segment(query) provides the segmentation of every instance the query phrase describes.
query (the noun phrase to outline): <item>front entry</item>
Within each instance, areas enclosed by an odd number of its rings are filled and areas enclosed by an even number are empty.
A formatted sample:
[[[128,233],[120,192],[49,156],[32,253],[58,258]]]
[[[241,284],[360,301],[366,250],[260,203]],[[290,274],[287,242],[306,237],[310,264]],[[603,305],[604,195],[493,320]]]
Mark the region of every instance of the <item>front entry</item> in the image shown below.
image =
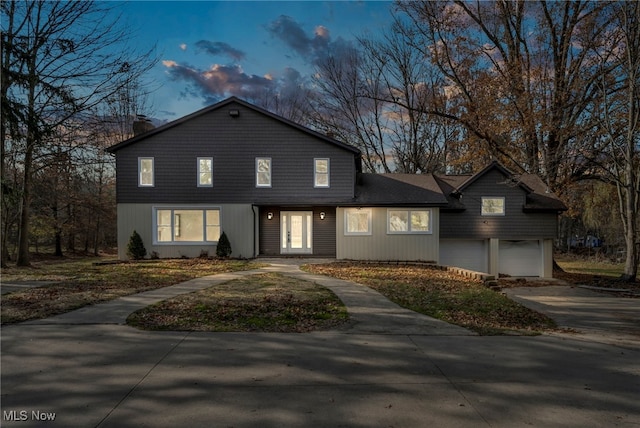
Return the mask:
[[[281,214],[281,254],[312,254],[312,230],[313,214],[311,211],[307,212],[297,211],[283,211]]]

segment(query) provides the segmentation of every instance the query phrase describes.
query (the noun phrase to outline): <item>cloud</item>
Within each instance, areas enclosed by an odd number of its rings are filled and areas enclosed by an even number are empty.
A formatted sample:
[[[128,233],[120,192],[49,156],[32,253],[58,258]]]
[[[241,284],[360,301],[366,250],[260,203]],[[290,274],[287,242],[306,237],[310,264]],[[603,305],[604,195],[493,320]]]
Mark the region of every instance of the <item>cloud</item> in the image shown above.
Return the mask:
[[[315,28],[315,36],[321,39],[327,39],[327,41],[330,37],[330,34],[328,29],[325,27],[320,25]]]
[[[308,35],[299,23],[289,16],[282,15],[267,26],[267,31],[275,38],[283,42],[292,50],[306,61],[313,64],[316,64],[331,55],[337,55],[346,47],[351,46],[350,43],[340,38],[332,42],[329,29],[321,25],[316,26],[312,35]]]
[[[223,55],[227,56],[236,61],[240,61],[244,59],[246,55],[243,51],[234,48],[228,44],[223,42],[216,42],[204,40],[197,41],[195,44],[198,49],[207,53],[214,56]]]
[[[288,67],[278,72],[272,71],[265,75],[247,74],[238,63],[247,58],[245,52],[235,48],[226,43],[202,40],[194,44],[197,51],[219,57],[223,56],[232,59],[234,63],[227,65],[216,63],[210,67],[196,66],[168,59],[162,61],[167,74],[173,81],[185,83],[181,96],[202,98],[206,106],[228,96],[234,96],[253,101],[267,108],[270,102],[278,105],[274,109],[280,108],[286,101],[299,102],[313,92],[312,82],[309,76],[305,76],[294,68]],[[353,44],[340,38],[333,40],[329,28],[319,25],[307,32],[300,24],[290,17],[282,15],[268,25],[267,30],[273,38],[282,41],[292,56],[301,58],[308,64],[316,65],[330,57],[341,57],[354,49]]]
[[[187,65],[183,65],[171,60],[164,60],[162,62],[171,78],[176,81],[183,81],[187,83],[187,89],[185,94],[204,98],[206,104],[217,101],[222,98],[233,95],[245,98],[251,98],[257,93],[263,92],[269,89],[274,85],[274,81],[266,76],[251,75],[244,72],[239,65],[226,65],[214,64],[208,69],[200,69]]]
[[[187,47],[187,44],[185,43],[183,43],[179,45],[179,47],[182,51],[186,51]]]
[[[281,76],[278,80],[278,91],[282,96],[286,96],[293,97],[302,88],[306,86],[306,82],[299,71],[290,67],[286,67]]]

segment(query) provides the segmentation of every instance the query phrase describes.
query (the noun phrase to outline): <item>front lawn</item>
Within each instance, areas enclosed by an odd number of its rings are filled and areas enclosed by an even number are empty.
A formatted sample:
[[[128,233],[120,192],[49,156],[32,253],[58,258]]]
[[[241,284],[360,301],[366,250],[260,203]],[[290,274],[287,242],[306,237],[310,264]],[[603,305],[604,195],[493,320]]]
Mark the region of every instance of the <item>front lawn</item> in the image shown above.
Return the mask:
[[[225,272],[247,270],[259,267],[257,263],[241,260],[185,259],[157,260],[147,260],[135,262],[99,265],[93,264],[100,259],[88,258],[40,262],[28,268],[11,267],[2,270],[2,282],[44,280],[60,282],[48,286],[27,289],[2,296],[0,314],[2,324],[14,323],[35,319],[39,319],[67,312],[84,306],[114,299],[123,296],[172,285],[195,278]]]
[[[575,285],[586,285],[594,287],[635,290],[635,292],[640,292],[640,281],[630,282],[619,279],[624,272],[624,263],[615,263],[605,260],[596,260],[592,257],[563,254],[558,254],[555,258],[558,265],[563,271],[554,271],[554,277],[561,279]]]
[[[271,273],[253,275],[204,290],[164,301],[135,313],[129,318],[128,323],[145,329],[211,331],[262,331],[299,332],[331,328],[341,325],[347,318],[346,310],[333,293],[315,284]],[[171,285],[191,279],[223,272],[248,270],[260,267],[258,263],[246,261],[196,259],[160,260],[100,265],[94,265],[95,258],[38,264],[32,268],[11,268],[2,270],[3,282],[39,279],[61,281],[54,285],[24,290],[2,296],[1,316],[3,324],[43,318],[126,295]],[[534,334],[556,327],[552,320],[517,303],[475,281],[427,266],[403,266],[351,263],[333,263],[322,265],[307,265],[302,268],[308,271],[353,281],[374,288],[401,306],[485,334]]]
[[[140,310],[129,316],[127,324],[149,330],[177,330],[182,331],[241,332],[305,332],[333,328],[345,322],[348,318],[344,305],[331,291],[314,283],[300,280],[274,273],[267,273],[248,276],[210,287],[204,290],[172,298]]]
[[[472,330],[484,335],[511,334],[536,334],[556,327],[554,321],[540,313],[533,311],[486,287],[480,282],[428,266],[403,266],[379,264],[339,263],[320,265],[306,265],[303,269],[309,272],[326,275],[359,283],[371,287],[401,306]]]

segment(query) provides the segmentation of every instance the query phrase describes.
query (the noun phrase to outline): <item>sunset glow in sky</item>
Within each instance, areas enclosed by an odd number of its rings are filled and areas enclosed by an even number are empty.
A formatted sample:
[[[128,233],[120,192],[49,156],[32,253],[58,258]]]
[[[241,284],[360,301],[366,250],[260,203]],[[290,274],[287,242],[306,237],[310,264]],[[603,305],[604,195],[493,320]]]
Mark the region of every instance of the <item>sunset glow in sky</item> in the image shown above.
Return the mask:
[[[290,1],[286,2],[264,1],[132,1],[117,9],[136,32],[135,42],[143,49],[156,45],[159,61],[148,77],[158,88],[150,98],[154,109],[153,116],[165,120],[176,119],[232,95],[247,97],[267,87],[294,85],[309,78],[313,72],[315,63],[329,52],[335,52],[352,42],[359,36],[377,33],[390,24],[392,3],[385,1],[351,2]]]

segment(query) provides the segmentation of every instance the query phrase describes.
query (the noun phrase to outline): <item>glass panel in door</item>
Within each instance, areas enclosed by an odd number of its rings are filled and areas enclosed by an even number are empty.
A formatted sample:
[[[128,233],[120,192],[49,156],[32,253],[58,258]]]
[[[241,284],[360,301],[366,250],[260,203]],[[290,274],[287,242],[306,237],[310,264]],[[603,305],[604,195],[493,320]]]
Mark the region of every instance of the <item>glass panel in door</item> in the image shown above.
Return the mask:
[[[312,253],[312,245],[311,241],[312,233],[312,212],[301,212],[292,211],[288,212],[281,212],[281,254],[295,254]]]
[[[303,215],[299,214],[291,214],[290,217],[290,249],[303,249],[303,241],[304,237],[303,232]]]

